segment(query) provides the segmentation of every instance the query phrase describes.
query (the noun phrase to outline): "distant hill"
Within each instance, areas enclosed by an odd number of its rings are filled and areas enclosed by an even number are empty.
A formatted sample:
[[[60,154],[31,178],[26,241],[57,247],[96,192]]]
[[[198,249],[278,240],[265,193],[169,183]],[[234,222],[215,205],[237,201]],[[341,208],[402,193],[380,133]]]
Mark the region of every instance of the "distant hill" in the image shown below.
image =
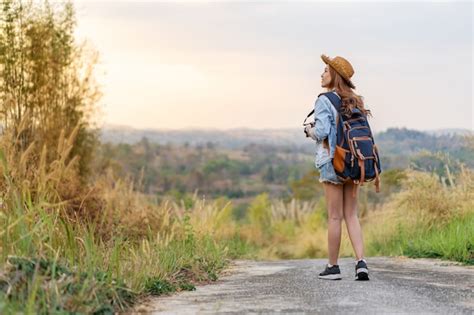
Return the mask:
[[[151,143],[164,144],[187,145],[193,147],[213,146],[219,148],[234,150],[240,150],[252,145],[279,147],[286,150],[296,151],[305,154],[314,154],[314,143],[304,136],[302,129],[266,129],[260,130],[254,129],[206,130],[202,129],[186,130],[168,130],[136,129],[128,127],[107,126],[102,130],[101,137],[102,142],[115,144],[120,143],[134,144],[145,138]],[[472,145],[467,145],[466,136],[474,137],[474,132],[464,129],[448,129],[425,131],[420,131],[403,128],[391,128],[375,134],[375,139],[381,153],[382,161],[386,166],[405,168],[409,163],[410,157],[423,150],[448,153],[455,158],[465,163],[474,168],[474,149]]]
[[[472,135],[474,134],[474,130],[455,128],[450,128],[448,129],[426,130],[425,132],[435,136],[454,135],[459,135],[463,136],[468,135],[466,136]]]
[[[121,143],[125,143],[132,144],[138,142],[145,137],[151,142],[162,144],[170,143],[175,144],[188,144],[192,146],[203,145],[211,143],[223,148],[236,149],[241,148],[250,144],[266,144],[280,146],[306,145],[309,141],[306,139],[302,130],[294,129],[266,129],[268,130],[247,129],[246,128],[225,130],[207,129],[171,130],[143,129],[135,129],[127,127],[121,127],[109,126],[102,129],[101,138],[102,142]]]
[[[468,143],[467,138],[474,138],[473,132],[466,130],[453,129],[425,132],[402,128],[390,128],[385,131],[375,135],[376,141],[382,153],[382,161],[386,164],[392,167],[406,167],[411,157],[422,151],[437,152],[441,152],[446,153],[458,160],[465,163],[470,167],[474,167],[474,145]]]
[[[243,147],[249,144],[262,144],[290,146],[307,146],[311,141],[305,137],[302,129],[248,129],[244,128],[225,130],[207,129],[171,130],[161,129],[135,129],[130,127],[120,126],[107,126],[102,129],[101,138],[102,142],[121,143],[125,143],[132,144],[138,142],[145,137],[151,142],[162,144],[170,143],[175,144],[204,145],[208,143],[212,143],[218,146],[226,148],[235,149]],[[470,135],[474,137],[474,132],[467,129],[444,129],[424,131],[420,131],[404,128],[390,128],[385,131],[381,132],[375,134],[376,142],[395,141],[409,142],[410,151],[414,150],[418,147],[423,147],[428,149],[443,139],[448,139]],[[384,146],[381,142],[379,146]]]

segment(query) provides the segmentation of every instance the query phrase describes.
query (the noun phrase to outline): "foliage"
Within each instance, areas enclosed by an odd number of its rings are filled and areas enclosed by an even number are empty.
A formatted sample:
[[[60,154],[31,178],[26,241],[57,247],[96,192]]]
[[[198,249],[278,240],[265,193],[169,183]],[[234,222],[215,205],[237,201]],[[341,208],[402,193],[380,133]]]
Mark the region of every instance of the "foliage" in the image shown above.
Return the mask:
[[[100,145],[95,169],[99,171],[109,167],[122,177],[128,176],[136,183],[135,188],[146,193],[160,196],[171,195],[176,196],[176,191],[183,195],[197,193],[211,198],[225,195],[241,204],[262,193],[268,193],[271,198],[290,200],[294,198],[302,200],[319,199],[323,194],[322,185],[318,182],[319,175],[314,166],[314,152],[305,148],[295,148],[291,149],[284,145],[252,144],[230,149],[219,145],[194,146],[187,144],[180,145],[176,143],[160,144],[144,138],[134,144],[119,144],[105,143]],[[382,176],[383,193],[376,195],[368,189],[366,193],[367,203],[366,207],[381,205],[392,192],[398,191],[397,185],[389,178],[409,168],[436,173],[449,186],[448,169],[452,176],[459,172],[461,164],[473,169],[474,154],[473,137],[448,135],[438,136],[412,130],[391,128],[377,137],[377,143],[380,147],[383,171]],[[175,132],[177,138],[180,132]]]
[[[192,289],[193,283],[216,280],[218,272],[227,264],[228,242],[220,242],[191,224],[198,221],[202,208],[183,209],[177,204],[149,205],[143,209],[141,225],[143,231],[134,230],[135,223],[117,225],[112,231],[101,230],[100,222],[83,223],[63,216],[63,206],[40,202],[33,204],[29,199],[24,199],[25,191],[16,191],[2,207],[8,207],[8,215],[3,210],[0,216],[0,272],[3,280],[0,284],[0,301],[8,302],[0,306],[0,313],[18,312],[43,313],[54,311],[61,311],[85,313],[101,312],[105,310],[110,313],[128,308],[133,305],[137,298],[147,293],[158,294],[164,292],[164,283],[170,284],[168,289],[177,290]],[[111,214],[114,221],[127,215],[126,209],[119,208]],[[160,229],[152,229],[154,222],[147,218],[153,218],[156,212],[161,215]],[[110,198],[121,198],[120,194],[111,194]],[[216,209],[215,204],[209,204],[210,209]]]
[[[159,203],[152,197],[136,192],[135,185],[124,178],[118,178],[111,169],[88,176],[95,145],[92,117],[99,94],[93,79],[94,58],[74,42],[74,10],[70,1],[53,9],[48,2],[3,1],[1,5],[0,46],[0,126],[0,313],[85,313],[110,314],[128,309],[141,296],[150,292],[158,293],[157,283],[170,283],[175,289],[192,289],[194,282],[215,280],[219,271],[226,265],[227,243],[220,243],[190,224],[200,214],[193,208],[196,200],[185,207],[168,200]],[[223,217],[227,217],[230,208],[224,206]]]
[[[68,2],[55,10],[47,1],[41,3],[29,1],[6,0],[1,3],[0,42],[0,123],[2,127],[2,133],[10,133],[13,140],[11,147],[18,155],[25,152],[34,157],[25,161],[26,167],[36,168],[41,158],[48,164],[55,159],[56,153],[54,149],[58,146],[58,139],[69,138],[74,134],[74,142],[65,158],[65,163],[77,158],[77,174],[84,181],[89,171],[89,166],[96,143],[96,133],[92,130],[91,117],[95,110],[95,105],[100,96],[97,86],[93,79],[93,71],[97,58],[96,53],[89,51],[86,46],[76,44],[74,37],[75,18],[72,3]]]
[[[288,183],[299,178],[313,167],[309,157],[305,158],[298,152],[278,152],[272,153],[272,149],[264,152],[264,148],[252,146],[240,151],[226,151],[213,146],[197,148],[185,145],[181,146],[169,144],[163,145],[149,142],[145,137],[140,142],[133,144],[117,144],[105,143],[100,145],[94,168],[99,172],[104,169],[109,168],[113,169],[114,173],[121,177],[129,176],[136,184],[135,188],[147,194],[160,196],[169,195],[175,196],[198,193],[210,197],[225,196],[234,199],[243,199],[255,196],[267,191],[271,197],[286,197],[288,193]]]
[[[417,172],[411,173],[404,184],[401,192],[394,196],[393,200],[384,206],[383,211],[379,211],[368,217],[366,223],[369,254],[396,255],[406,255],[418,257],[439,257],[456,260],[472,264],[474,236],[472,232],[472,219],[474,212],[474,176],[471,170],[463,168],[453,179],[454,186],[447,186],[440,182],[436,175]]]

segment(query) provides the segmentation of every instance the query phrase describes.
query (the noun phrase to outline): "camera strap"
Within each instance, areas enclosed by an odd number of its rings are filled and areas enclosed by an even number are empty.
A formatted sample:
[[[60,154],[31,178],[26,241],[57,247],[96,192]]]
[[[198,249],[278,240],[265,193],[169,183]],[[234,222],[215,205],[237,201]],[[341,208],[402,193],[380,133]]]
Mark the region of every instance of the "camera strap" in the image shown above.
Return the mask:
[[[314,112],[314,108],[307,116],[304,120],[303,125],[304,127],[306,125],[306,121]]]

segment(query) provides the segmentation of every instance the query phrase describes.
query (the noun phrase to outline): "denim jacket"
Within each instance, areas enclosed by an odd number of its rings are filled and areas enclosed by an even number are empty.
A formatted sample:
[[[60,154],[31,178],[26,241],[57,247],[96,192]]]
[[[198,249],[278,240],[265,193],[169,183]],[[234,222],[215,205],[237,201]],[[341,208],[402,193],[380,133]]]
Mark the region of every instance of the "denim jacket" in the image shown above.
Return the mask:
[[[315,123],[314,127],[310,129],[310,135],[316,142],[316,147],[315,166],[318,168],[325,164],[333,159],[336,145],[336,130],[337,132],[336,123],[337,111],[330,101],[325,95],[321,95],[315,102],[314,123]],[[324,141],[326,138],[329,145],[329,151],[324,145]]]

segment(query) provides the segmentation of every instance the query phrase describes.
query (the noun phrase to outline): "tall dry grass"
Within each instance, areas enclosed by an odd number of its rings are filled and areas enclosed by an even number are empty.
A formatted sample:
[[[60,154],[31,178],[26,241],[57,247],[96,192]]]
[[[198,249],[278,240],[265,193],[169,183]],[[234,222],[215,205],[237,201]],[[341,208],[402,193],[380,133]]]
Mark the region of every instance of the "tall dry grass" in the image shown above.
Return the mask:
[[[247,220],[237,226],[240,238],[259,249],[254,256],[264,259],[327,257],[327,212],[324,198],[314,201],[302,201],[295,199],[285,202],[278,200],[270,200],[267,194],[261,194],[254,199],[247,212]],[[343,232],[342,238],[341,255],[346,256],[352,255],[347,233]]]
[[[472,170],[460,166],[460,173],[449,173],[449,185],[434,174],[408,170],[400,177],[400,191],[391,193],[387,202],[376,207],[368,207],[360,201],[364,211],[360,216],[367,256],[374,255],[400,255],[407,254],[423,256],[422,252],[430,252],[430,255],[468,262],[472,261],[474,245],[474,238],[471,218],[474,214],[474,178]],[[248,208],[246,220],[237,224],[231,221],[227,224],[215,226],[218,231],[222,225],[226,227],[226,235],[237,233],[242,240],[258,249],[256,257],[266,259],[327,257],[327,212],[324,198],[314,201],[306,202],[295,200],[286,203],[278,200],[270,200],[266,193],[256,197]],[[431,243],[413,243],[413,239],[421,239],[430,233],[438,233],[451,240],[434,254],[429,246],[439,248],[434,237]],[[339,257],[353,257],[354,253],[345,223],[343,223],[341,244]]]
[[[452,176],[451,185],[447,186],[436,175],[413,171],[408,173],[408,178],[405,183],[403,191],[393,197],[391,201],[384,206],[383,210],[372,213],[364,224],[364,230],[370,254],[400,255],[407,254],[440,257],[474,263],[474,227],[471,219],[474,215],[474,171],[462,167],[460,173]],[[433,248],[438,247],[441,241],[434,236],[448,233],[445,238],[450,240],[443,250],[437,252]],[[458,253],[452,255],[445,254],[449,251]],[[425,254],[431,250],[432,254]],[[419,248],[414,252],[414,247]]]
[[[214,280],[227,261],[228,245],[217,241],[212,233],[228,221],[229,207],[219,202],[195,200],[192,208],[187,210],[179,204],[168,201],[158,203],[148,196],[137,192],[132,183],[108,173],[89,186],[83,186],[77,175],[77,158],[69,158],[76,134],[75,129],[69,136],[62,132],[56,147],[37,150],[35,141],[23,152],[16,145],[17,133],[5,132],[0,139],[0,264],[0,313],[48,313],[52,311],[85,313],[122,311],[133,305],[137,298],[146,294],[160,294],[171,290],[193,289],[193,282]],[[49,163],[44,157],[47,153],[52,158]]]

